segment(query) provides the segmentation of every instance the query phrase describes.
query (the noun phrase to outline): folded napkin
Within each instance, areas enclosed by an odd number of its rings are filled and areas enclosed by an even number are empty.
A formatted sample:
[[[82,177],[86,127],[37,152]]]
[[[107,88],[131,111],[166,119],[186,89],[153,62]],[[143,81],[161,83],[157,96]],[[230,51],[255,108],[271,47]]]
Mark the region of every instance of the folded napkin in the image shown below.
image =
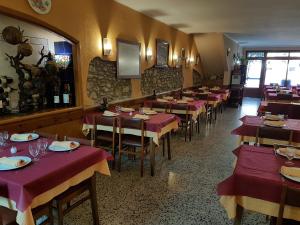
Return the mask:
[[[282,115],[265,115],[265,119],[267,120],[271,120],[275,121],[280,120],[284,120],[284,116]]]
[[[132,117],[136,119],[141,119],[146,120],[150,119],[150,117],[146,115],[137,114]]]
[[[266,120],[265,122],[264,120],[264,125],[277,127],[281,127],[285,126],[285,121],[276,121]]]
[[[188,103],[187,100],[177,100],[177,103],[180,104],[187,104]]]
[[[164,97],[163,98],[163,99],[167,100],[171,100],[175,99],[171,96],[166,96]]]
[[[136,111],[132,108],[130,108],[122,107],[121,110],[123,112],[131,112]]]
[[[0,164],[2,164],[13,167],[17,167],[21,166],[24,162],[24,160],[20,159],[11,158],[7,157],[4,157],[0,158]]]
[[[72,141],[53,141],[51,144],[52,147],[61,149],[65,150],[72,149],[78,147],[78,144]]]
[[[104,111],[103,115],[106,116],[116,116],[120,114],[113,112],[107,110],[105,111]]]
[[[13,140],[17,140],[22,141],[32,140],[33,138],[32,134],[28,133],[23,133],[25,134],[15,134],[11,135],[11,139]]]
[[[300,168],[294,167],[289,167],[283,166],[282,165],[281,170],[280,172],[284,175],[295,177],[299,177],[300,179]]]
[[[157,99],[158,102],[168,102],[168,100],[162,99]]]
[[[148,114],[157,114],[157,112],[153,110],[144,109],[143,112],[143,113]]]
[[[182,100],[189,101],[194,101],[194,99],[189,97],[183,97]]]

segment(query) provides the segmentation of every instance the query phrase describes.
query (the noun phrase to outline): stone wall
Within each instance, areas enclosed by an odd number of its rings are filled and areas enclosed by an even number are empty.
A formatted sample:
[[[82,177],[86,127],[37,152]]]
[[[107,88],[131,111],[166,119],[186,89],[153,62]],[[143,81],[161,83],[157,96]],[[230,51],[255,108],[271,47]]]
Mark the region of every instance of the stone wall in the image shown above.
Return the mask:
[[[168,67],[151,67],[153,68],[146,69],[142,75],[141,82],[141,90],[143,95],[151,95],[153,92],[155,89],[157,94],[158,93],[169,91],[176,89],[181,88],[183,84],[183,77],[182,68]]]
[[[117,66],[115,61],[107,61],[103,60],[99,57],[95,57],[90,63],[87,81],[87,92],[89,97],[93,100],[95,104],[101,103],[103,97],[107,97],[108,101],[112,101],[126,99],[130,98],[132,90],[131,83],[131,79],[117,79]]]
[[[193,86],[199,86],[203,84],[203,77],[198,71],[194,70],[193,71],[192,75],[193,77]]]

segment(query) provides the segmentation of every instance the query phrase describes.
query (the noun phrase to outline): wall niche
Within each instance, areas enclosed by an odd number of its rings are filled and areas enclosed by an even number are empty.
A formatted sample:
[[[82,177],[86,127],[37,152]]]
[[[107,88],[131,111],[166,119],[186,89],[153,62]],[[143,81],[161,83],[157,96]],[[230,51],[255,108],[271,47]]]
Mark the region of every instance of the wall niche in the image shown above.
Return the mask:
[[[142,93],[144,96],[153,94],[153,90],[155,90],[157,94],[158,93],[166,92],[167,91],[171,91],[182,87],[183,85],[183,74],[182,69],[181,67],[175,68],[177,67],[155,67],[155,66],[148,69],[146,69],[142,75],[141,83],[141,87]]]
[[[117,79],[117,66],[116,61],[109,61],[103,60],[99,57],[95,57],[89,64],[89,68],[87,80],[87,91],[88,97],[94,101],[94,104],[98,104],[102,103],[102,98],[105,97],[110,101],[114,101],[119,100],[131,98],[132,89],[131,84],[131,79]]]

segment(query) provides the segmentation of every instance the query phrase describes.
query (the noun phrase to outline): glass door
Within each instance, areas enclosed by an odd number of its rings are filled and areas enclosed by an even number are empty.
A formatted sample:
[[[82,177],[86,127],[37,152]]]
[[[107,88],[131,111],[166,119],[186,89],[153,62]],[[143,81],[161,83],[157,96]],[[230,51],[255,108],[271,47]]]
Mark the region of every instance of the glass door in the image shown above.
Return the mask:
[[[288,65],[287,82],[291,84],[289,85],[296,86],[299,84],[300,84],[300,60],[290,60]]]
[[[248,64],[247,68],[246,79],[245,87],[248,88],[259,88],[260,84],[261,75],[262,67],[262,60],[248,60]]]
[[[264,84],[266,85],[270,85],[272,83],[276,83],[284,86],[287,74],[288,62],[288,60],[271,59],[266,61],[266,69],[265,80]]]

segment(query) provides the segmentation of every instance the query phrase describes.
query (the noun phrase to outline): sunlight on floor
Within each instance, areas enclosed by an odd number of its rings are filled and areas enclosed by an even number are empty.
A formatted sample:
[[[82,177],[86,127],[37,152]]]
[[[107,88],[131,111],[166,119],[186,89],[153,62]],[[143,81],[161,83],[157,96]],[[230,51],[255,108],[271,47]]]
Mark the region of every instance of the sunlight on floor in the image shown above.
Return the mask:
[[[260,103],[260,99],[256,98],[251,98],[245,97],[243,100],[243,104],[241,108],[241,116],[248,115],[257,115],[257,111]]]

